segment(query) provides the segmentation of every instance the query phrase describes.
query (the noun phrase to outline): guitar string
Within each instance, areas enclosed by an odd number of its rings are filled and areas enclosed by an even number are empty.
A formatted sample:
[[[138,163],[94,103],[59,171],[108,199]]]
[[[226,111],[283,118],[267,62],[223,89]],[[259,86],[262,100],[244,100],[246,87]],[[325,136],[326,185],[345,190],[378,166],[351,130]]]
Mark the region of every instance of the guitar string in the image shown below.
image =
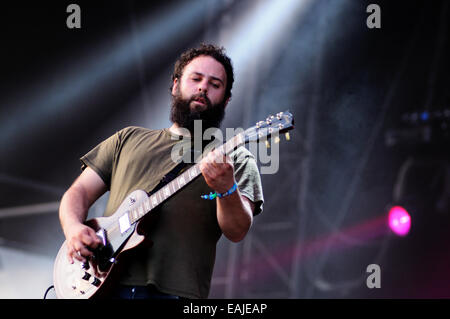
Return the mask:
[[[152,207],[141,216],[133,221],[132,224],[134,224],[147,214],[166,200],[183,187],[176,188],[175,181],[179,179],[182,175],[185,179],[189,180],[183,184],[188,184],[195,178],[200,175],[197,171],[192,174],[192,170],[196,170],[195,166],[187,170],[174,180],[168,183],[165,187],[169,187],[170,184],[175,191],[171,192],[166,198],[164,194],[163,189],[161,189],[157,192],[151,196],[145,199],[145,201],[149,201],[151,206],[152,204],[150,200],[154,195],[156,197],[157,203],[156,205]],[[114,222],[111,227],[105,228],[105,232],[110,235],[115,235],[114,231],[115,232],[120,232],[120,224]],[[141,206],[145,212],[145,206],[143,201],[140,205],[133,210],[138,210]],[[158,200],[157,196],[158,192],[160,195],[161,201]],[[134,218],[128,213],[129,218]]]
[[[188,181],[183,184],[188,184],[195,178],[201,174],[199,167],[198,169],[199,164],[197,164],[187,170],[179,176],[174,180],[168,183],[165,187],[169,187],[170,184],[172,184],[172,188],[176,191],[170,193],[166,198],[163,194],[163,188],[151,196],[145,199],[145,201],[149,201],[154,195],[157,199],[156,195],[159,193],[162,200],[152,207],[141,216],[133,221],[132,224],[134,224],[147,214],[166,200],[182,188],[178,186],[177,190],[175,183],[181,176],[188,177]],[[238,138],[242,133],[235,136],[224,144],[219,147],[225,148],[226,152],[236,147],[240,144]],[[120,233],[120,223],[114,222],[111,227],[105,227],[105,231],[107,236],[113,236]],[[254,127],[243,133],[249,138],[249,139],[258,135],[257,132],[247,133],[247,131],[254,131]],[[139,204],[138,207],[133,209],[138,210],[141,206],[145,212],[146,209],[144,203]],[[128,213],[128,218],[132,217],[134,219],[130,214],[130,210]],[[243,140],[245,143],[245,137]],[[193,175],[193,171],[195,171]]]

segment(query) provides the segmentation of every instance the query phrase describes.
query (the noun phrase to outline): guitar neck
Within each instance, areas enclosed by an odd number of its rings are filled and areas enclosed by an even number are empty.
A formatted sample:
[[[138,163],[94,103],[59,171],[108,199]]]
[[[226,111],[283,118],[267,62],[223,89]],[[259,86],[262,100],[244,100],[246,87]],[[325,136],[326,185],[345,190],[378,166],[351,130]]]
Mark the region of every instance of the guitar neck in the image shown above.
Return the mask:
[[[159,190],[150,196],[139,205],[130,210],[128,213],[130,223],[136,222],[180,190],[191,182],[201,174],[199,163],[196,163],[167,184]],[[235,136],[225,143],[215,149],[222,150],[225,154],[229,155],[233,150],[246,143],[242,132]]]

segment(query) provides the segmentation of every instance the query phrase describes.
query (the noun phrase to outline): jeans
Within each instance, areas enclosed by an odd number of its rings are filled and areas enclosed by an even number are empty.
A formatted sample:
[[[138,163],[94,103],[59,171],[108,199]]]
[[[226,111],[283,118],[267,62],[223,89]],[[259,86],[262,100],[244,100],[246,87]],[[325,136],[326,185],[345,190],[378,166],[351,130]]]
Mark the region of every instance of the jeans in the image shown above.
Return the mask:
[[[152,285],[146,286],[134,286],[120,285],[115,288],[111,295],[111,299],[180,299],[180,297],[175,295],[166,294],[159,291]]]

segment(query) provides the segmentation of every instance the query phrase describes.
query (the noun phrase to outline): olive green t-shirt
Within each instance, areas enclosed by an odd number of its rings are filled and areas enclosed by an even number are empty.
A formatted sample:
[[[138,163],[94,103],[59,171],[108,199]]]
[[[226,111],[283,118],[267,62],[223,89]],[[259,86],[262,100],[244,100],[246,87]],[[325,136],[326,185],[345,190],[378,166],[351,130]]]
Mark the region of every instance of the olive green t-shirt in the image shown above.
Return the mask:
[[[135,249],[128,253],[127,264],[120,280],[121,284],[136,285],[153,284],[163,292],[189,298],[208,298],[216,251],[216,245],[222,233],[217,221],[215,200],[204,200],[199,196],[213,192],[201,175],[157,208],[157,221],[148,225],[146,231],[153,244],[150,248],[144,245]],[[83,170],[87,165],[98,174],[109,188],[110,194],[104,216],[110,216],[115,212],[125,198],[133,191],[139,189],[149,192],[155,188],[161,179],[178,164],[171,157],[174,146],[178,143],[191,143],[190,138],[182,138],[166,129],[154,130],[134,126],[122,129],[98,145],[81,158]],[[263,195],[261,181],[255,158],[245,147],[238,147],[230,156],[234,162],[235,179],[240,193],[250,199],[255,205],[254,215],[260,214],[263,206]]]

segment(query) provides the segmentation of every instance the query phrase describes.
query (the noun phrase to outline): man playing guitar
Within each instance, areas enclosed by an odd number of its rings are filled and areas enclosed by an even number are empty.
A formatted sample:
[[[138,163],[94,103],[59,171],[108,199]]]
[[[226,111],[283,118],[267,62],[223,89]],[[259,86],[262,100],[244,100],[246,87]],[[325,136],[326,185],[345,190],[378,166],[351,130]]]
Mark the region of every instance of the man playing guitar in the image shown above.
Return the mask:
[[[127,298],[177,297],[190,298],[207,298],[209,293],[217,242],[222,234],[231,241],[238,242],[244,238],[252,225],[253,217],[262,211],[263,199],[261,180],[255,159],[245,147],[240,146],[230,155],[217,148],[202,158],[199,165],[201,176],[158,208],[158,220],[151,224],[142,224],[152,245],[141,245],[128,254],[122,272],[114,284],[110,297]],[[195,120],[201,120],[203,129],[220,126],[227,105],[230,99],[234,78],[232,65],[222,48],[203,44],[197,48],[184,52],[176,62],[172,79],[171,127],[157,130],[135,127],[124,128],[101,143],[81,158],[83,171],[62,197],[59,214],[67,245],[67,258],[69,263],[90,261],[94,251],[103,245],[102,239],[93,228],[85,224],[89,207],[103,194],[109,190],[110,195],[104,216],[112,215],[130,192],[136,189],[143,189],[149,194],[165,175],[177,166],[170,157],[171,149],[181,140],[190,144],[194,134],[203,134],[194,130]],[[200,197],[211,192],[221,195],[211,200]]]

